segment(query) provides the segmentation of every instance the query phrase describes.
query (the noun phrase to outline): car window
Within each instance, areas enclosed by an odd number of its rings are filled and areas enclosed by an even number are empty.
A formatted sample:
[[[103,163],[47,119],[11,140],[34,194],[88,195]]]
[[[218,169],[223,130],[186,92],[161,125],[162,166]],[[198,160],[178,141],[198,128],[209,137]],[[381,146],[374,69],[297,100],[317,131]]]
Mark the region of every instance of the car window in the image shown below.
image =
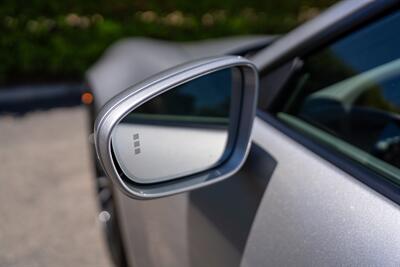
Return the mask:
[[[292,84],[292,94],[281,111],[277,114],[280,119],[292,126],[310,135],[317,141],[326,144],[369,167],[394,180],[400,181],[400,104],[400,35],[397,31],[400,27],[400,12],[397,11],[367,26],[304,58],[304,66]]]

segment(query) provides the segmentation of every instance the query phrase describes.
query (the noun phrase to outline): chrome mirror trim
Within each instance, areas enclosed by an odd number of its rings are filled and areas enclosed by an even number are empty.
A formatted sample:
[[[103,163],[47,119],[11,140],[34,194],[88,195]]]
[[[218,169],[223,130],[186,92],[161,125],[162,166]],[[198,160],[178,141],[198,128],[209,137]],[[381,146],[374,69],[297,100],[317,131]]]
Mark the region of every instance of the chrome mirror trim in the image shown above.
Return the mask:
[[[96,120],[94,128],[94,138],[97,156],[107,176],[129,197],[140,199],[148,199],[166,196],[179,193],[201,187],[220,181],[229,177],[239,170],[247,156],[257,101],[258,81],[258,73],[256,68],[249,60],[236,56],[223,56],[203,59],[177,66],[130,87],[109,101],[101,110]],[[239,105],[240,112],[237,125],[237,134],[231,155],[220,165],[205,171],[173,180],[154,184],[138,184],[125,177],[118,169],[118,165],[115,164],[111,145],[111,134],[115,125],[130,112],[145,102],[181,84],[206,74],[230,67],[237,67],[242,71],[243,81],[242,96]]]

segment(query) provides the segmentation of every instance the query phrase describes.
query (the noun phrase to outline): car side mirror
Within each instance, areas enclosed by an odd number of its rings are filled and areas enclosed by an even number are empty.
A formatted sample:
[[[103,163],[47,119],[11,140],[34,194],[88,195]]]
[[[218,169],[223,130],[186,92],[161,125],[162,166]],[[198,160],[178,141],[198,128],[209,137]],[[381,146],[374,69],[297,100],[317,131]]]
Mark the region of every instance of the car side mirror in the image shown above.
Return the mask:
[[[96,151],[100,162],[105,172],[130,198],[146,199],[166,196],[202,187],[222,180],[231,176],[239,170],[247,156],[257,101],[258,73],[255,67],[250,61],[238,56],[225,56],[216,58],[210,58],[188,63],[168,70],[140,83],[130,87],[109,101],[101,110],[96,120],[94,133]]]

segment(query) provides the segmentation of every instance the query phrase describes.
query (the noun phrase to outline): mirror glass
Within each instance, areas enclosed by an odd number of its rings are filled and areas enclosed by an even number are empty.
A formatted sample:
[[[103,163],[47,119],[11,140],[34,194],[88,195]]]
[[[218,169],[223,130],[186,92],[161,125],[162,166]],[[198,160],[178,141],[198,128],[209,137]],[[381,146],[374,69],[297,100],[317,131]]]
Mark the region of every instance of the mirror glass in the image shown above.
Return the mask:
[[[240,99],[240,79],[240,71],[236,68],[228,68],[204,75],[171,89],[166,92],[151,99],[131,112],[115,126],[112,137],[112,145],[115,158],[122,171],[129,178],[135,182],[142,183],[151,183],[169,180],[202,171],[217,165],[229,154],[229,137],[232,133],[234,126],[233,119],[236,115],[231,112],[235,99]]]

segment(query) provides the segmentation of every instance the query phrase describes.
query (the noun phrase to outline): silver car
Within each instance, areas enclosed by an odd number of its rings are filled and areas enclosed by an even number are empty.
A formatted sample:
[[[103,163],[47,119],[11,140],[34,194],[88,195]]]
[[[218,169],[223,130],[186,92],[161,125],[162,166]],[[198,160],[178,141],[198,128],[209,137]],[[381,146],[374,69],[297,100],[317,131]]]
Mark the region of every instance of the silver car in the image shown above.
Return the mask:
[[[177,43],[141,38],[126,39],[114,44],[86,75],[95,100],[90,109],[94,142],[93,155],[102,217],[112,258],[118,266],[400,266],[400,261],[400,122],[400,14],[398,1],[349,0],[339,3],[316,18],[284,36],[244,36],[188,43]]]

